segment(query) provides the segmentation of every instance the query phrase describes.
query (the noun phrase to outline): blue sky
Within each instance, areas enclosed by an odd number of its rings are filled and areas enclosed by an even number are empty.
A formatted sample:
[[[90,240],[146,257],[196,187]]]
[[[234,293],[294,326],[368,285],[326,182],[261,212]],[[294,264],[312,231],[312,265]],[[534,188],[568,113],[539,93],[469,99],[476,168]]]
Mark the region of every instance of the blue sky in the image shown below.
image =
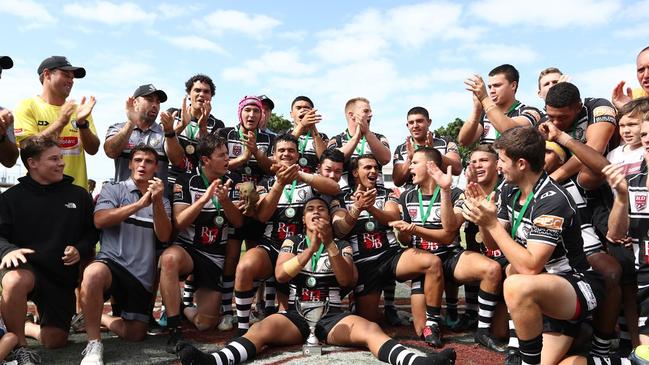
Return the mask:
[[[0,0],[0,54],[13,57],[15,68],[4,72],[0,81],[0,105],[13,109],[20,99],[40,93],[36,70],[42,60],[51,55],[64,55],[87,70],[87,77],[76,81],[71,97],[79,101],[82,96],[95,95],[98,101],[93,116],[102,142],[109,124],[124,121],[123,103],[139,84],[152,83],[167,92],[170,98],[162,107],[178,106],[184,93],[184,81],[195,73],[206,73],[214,79],[217,88],[212,113],[231,126],[236,120],[237,101],[244,95],[267,94],[275,101],[277,113],[288,116],[291,100],[298,95],[310,95],[323,116],[320,130],[333,136],[346,128],[343,109],[346,99],[363,95],[371,100],[373,111],[372,130],[388,136],[392,150],[406,138],[405,115],[410,106],[422,105],[430,110],[434,128],[445,124],[457,117],[466,118],[471,106],[471,98],[461,82],[472,73],[487,74],[490,69],[505,62],[515,65],[522,75],[517,98],[526,104],[542,106],[536,94],[538,71],[554,65],[570,75],[585,96],[609,97],[614,84],[623,79],[636,88],[635,59],[638,51],[649,44],[649,1],[587,0],[560,1],[480,0],[468,2],[422,1],[249,1],[161,2]],[[113,164],[101,151],[89,159],[89,177],[102,180],[113,176]],[[16,167],[8,175],[18,174]]]

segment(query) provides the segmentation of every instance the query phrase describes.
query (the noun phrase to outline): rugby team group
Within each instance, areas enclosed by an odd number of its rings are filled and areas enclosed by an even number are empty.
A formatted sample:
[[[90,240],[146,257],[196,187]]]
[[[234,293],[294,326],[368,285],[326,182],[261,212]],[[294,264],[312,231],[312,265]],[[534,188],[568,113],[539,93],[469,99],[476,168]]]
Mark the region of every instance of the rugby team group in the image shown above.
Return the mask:
[[[243,97],[239,103],[237,124],[229,127],[210,113],[216,85],[204,73],[190,77],[185,84],[186,96],[178,107],[159,112],[168,95],[151,84],[139,85],[125,103],[125,121],[110,126],[103,144],[104,153],[115,162],[115,181],[104,185],[94,199],[89,193],[85,154],[97,154],[100,144],[91,114],[97,100],[86,96],[78,103],[69,98],[74,81],[87,73],[61,56],[48,57],[37,67],[42,93],[22,101],[12,110],[0,108],[0,163],[10,168],[20,158],[28,173],[0,196],[0,286],[1,304],[0,359],[13,359],[18,365],[39,363],[39,355],[27,345],[26,336],[36,339],[46,348],[65,347],[71,328],[86,331],[88,343],[80,358],[81,364],[103,364],[102,326],[126,341],[141,341],[147,336],[158,291],[163,301],[167,351],[177,355],[182,364],[236,364],[251,359],[267,347],[303,344],[311,331],[298,309],[305,302],[328,302],[328,309],[315,328],[316,337],[325,344],[366,348],[379,360],[395,365],[448,364],[462,361],[451,348],[444,349],[442,330],[473,333],[476,344],[505,354],[505,364],[629,364],[642,362],[643,354],[633,348],[649,344],[649,193],[645,155],[649,152],[649,46],[636,56],[639,89],[625,88],[625,81],[613,86],[611,98],[582,98],[578,89],[558,68],[546,68],[538,76],[538,94],[545,105],[537,109],[516,99],[520,73],[509,63],[493,68],[485,81],[479,74],[468,77],[463,85],[473,98],[472,108],[456,139],[433,134],[428,110],[413,106],[403,118],[409,135],[392,153],[387,137],[373,131],[371,101],[362,97],[351,98],[344,106],[345,130],[333,137],[317,131],[322,119],[310,97],[297,95],[290,105],[291,129],[279,135],[267,129],[274,103],[267,95]],[[387,336],[379,324],[409,325],[394,307],[396,282],[409,282],[412,331],[433,349],[423,355]],[[206,354],[183,339],[183,324],[204,331],[235,331],[227,346]],[[381,168],[392,160],[394,189],[386,187]],[[590,343],[574,352],[574,339],[591,327]],[[458,314],[458,287],[464,286],[466,308]],[[0,72],[13,66],[12,58],[0,56]],[[461,173],[467,178],[463,191],[453,183]],[[457,145],[471,149],[463,162]],[[35,303],[37,316],[27,312],[27,301]],[[107,315],[103,309],[108,300],[113,310]]]

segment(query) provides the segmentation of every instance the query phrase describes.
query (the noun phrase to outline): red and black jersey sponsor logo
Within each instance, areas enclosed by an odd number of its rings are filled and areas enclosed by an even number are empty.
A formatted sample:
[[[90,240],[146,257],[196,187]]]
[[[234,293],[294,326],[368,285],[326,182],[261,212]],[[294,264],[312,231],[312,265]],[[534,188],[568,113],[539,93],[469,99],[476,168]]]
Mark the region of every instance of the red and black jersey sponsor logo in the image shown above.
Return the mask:
[[[78,144],[78,137],[74,136],[66,136],[68,137],[63,137],[59,138],[59,147],[63,149],[76,147]]]

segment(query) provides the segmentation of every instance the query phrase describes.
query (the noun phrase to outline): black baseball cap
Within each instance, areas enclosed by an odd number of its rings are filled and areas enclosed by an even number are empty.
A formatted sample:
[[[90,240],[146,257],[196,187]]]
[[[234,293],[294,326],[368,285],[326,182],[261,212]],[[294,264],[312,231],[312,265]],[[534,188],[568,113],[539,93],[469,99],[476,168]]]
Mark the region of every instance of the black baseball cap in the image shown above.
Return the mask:
[[[160,102],[162,103],[166,101],[167,99],[167,95],[163,90],[157,89],[156,89],[154,85],[150,84],[146,84],[138,87],[134,92],[133,97],[137,97],[150,95],[155,93],[158,97]]]
[[[0,56],[0,69],[11,69],[13,66],[13,60],[8,56]]]
[[[273,110],[274,108],[274,103],[270,98],[265,95],[261,95],[257,98],[261,100],[262,104],[266,105],[270,110]]]
[[[72,71],[75,78],[82,78],[86,76],[86,72],[85,68],[72,66],[66,57],[62,56],[52,56],[42,61],[37,71],[40,76],[45,69],[53,70],[55,69],[59,69],[67,71]]]

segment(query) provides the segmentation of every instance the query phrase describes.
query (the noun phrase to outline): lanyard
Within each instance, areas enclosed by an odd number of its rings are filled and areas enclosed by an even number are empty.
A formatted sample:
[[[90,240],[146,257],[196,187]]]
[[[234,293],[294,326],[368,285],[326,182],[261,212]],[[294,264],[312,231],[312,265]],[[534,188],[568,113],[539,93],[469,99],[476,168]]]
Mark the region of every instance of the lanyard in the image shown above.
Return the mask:
[[[517,100],[515,100],[515,101],[510,107],[505,114],[506,115],[507,115],[517,108],[521,103]],[[496,132],[496,139],[498,139],[500,137],[501,133],[497,131]]]
[[[287,199],[289,204],[293,203],[292,202],[293,195],[296,187],[297,180],[293,180],[292,184],[291,185],[290,192],[287,192],[286,187],[284,187],[284,191],[283,189],[284,194]]]
[[[324,248],[324,244],[321,244],[317,252],[312,255],[311,260],[311,268],[312,268],[311,272],[314,273],[316,272],[317,264],[320,258]],[[309,237],[305,235],[306,239],[307,247],[311,247],[311,241]]]
[[[220,210],[221,206],[220,204],[214,196],[212,196],[211,199],[214,206],[216,210],[217,215],[220,215]],[[208,180],[204,174],[202,167],[199,171],[200,171],[200,175],[205,185],[206,189],[208,189],[210,184]]]
[[[240,124],[238,127],[238,131],[241,143],[242,142],[244,142],[247,138],[247,132],[244,136],[244,134],[242,131],[243,128]],[[255,137],[257,137],[257,128],[255,131]],[[245,142],[244,144],[244,149],[245,147]]]
[[[197,135],[199,130],[199,126],[197,125],[192,124],[192,122],[190,122],[187,126],[188,132],[188,136],[190,140],[194,140]]]
[[[416,151],[421,148],[423,147],[419,145],[418,145],[414,139],[415,138],[410,137],[413,145],[414,145],[414,150]]]
[[[499,181],[497,181],[492,191],[492,193],[496,192],[497,189],[499,185]],[[491,194],[488,194],[486,198],[487,201],[489,202],[491,198]]]
[[[521,223],[524,215],[534,195],[531,191],[527,198],[517,217],[515,214],[515,210],[514,208],[520,196],[521,192],[519,189],[515,195],[512,204],[512,214],[514,219],[514,223],[512,227],[511,234],[512,238],[514,239],[516,235],[517,230]]]
[[[360,156],[364,155],[366,140],[365,136],[363,136],[361,140],[361,145],[360,150],[359,152],[359,148],[357,145],[355,148],[356,153]],[[349,130],[346,131],[348,139],[351,139],[352,137],[349,132]]]
[[[305,139],[302,140],[301,139],[298,148],[299,146],[299,152],[300,156],[303,156],[307,145],[309,140],[311,136],[311,131],[309,130],[306,135]]]
[[[436,186],[431,200],[430,201],[426,212],[424,214],[423,203],[422,204],[423,199],[421,189],[418,189],[419,208],[421,217],[422,219],[422,226],[426,223],[429,216],[431,212],[431,210],[435,202],[440,191],[440,187]]]

